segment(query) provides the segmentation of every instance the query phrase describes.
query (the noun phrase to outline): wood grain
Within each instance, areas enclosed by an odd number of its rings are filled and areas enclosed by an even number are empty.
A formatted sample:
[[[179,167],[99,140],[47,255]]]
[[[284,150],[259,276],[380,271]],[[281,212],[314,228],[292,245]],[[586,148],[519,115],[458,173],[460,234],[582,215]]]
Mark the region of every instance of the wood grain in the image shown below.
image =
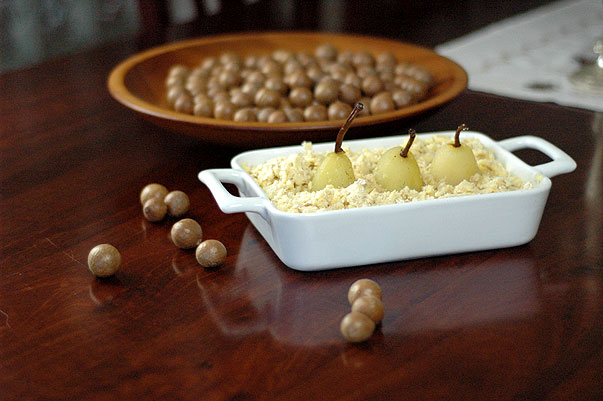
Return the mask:
[[[135,43],[124,41],[0,76],[0,400],[113,400],[117,399],[208,400],[454,400],[593,400],[602,398],[603,342],[603,285],[601,159],[602,138],[591,133],[592,112],[546,104],[538,104],[468,91],[415,126],[418,132],[448,130],[461,122],[498,140],[524,134],[541,136],[569,153],[579,163],[576,172],[553,178],[553,185],[538,234],[529,244],[520,247],[313,273],[300,273],[284,267],[243,215],[224,215],[196,176],[201,169],[225,167],[240,149],[210,145],[188,136],[171,133],[133,115],[112,99],[104,86],[109,72],[122,59],[141,50]],[[187,192],[192,202],[188,216],[202,223],[205,238],[220,239],[229,251],[225,267],[207,271],[196,264],[193,252],[176,249],[167,237],[174,218],[153,225],[143,218],[138,198],[141,188],[152,181]],[[345,344],[339,332],[339,321],[349,310],[346,290],[357,278],[374,278],[384,288],[385,321],[366,344]],[[86,258],[92,246],[107,242],[119,248],[123,259],[122,269],[111,279],[95,279],[86,269]],[[542,163],[542,155],[529,153],[520,156],[530,163]]]

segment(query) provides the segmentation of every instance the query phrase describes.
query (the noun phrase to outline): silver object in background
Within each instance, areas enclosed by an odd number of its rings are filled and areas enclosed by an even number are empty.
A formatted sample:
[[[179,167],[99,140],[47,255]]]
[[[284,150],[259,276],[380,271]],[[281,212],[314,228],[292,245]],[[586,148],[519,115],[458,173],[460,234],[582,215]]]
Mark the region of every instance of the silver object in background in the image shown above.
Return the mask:
[[[573,74],[569,78],[571,83],[578,89],[590,92],[603,94],[603,38],[597,41],[592,50],[598,55],[596,62],[594,64],[586,65]]]

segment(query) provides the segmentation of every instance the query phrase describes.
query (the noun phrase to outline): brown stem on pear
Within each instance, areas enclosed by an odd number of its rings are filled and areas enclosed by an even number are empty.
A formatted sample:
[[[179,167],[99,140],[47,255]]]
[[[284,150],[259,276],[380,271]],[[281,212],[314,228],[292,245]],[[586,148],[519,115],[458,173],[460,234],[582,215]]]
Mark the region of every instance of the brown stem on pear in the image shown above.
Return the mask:
[[[410,137],[404,149],[401,151],[400,156],[404,158],[406,158],[412,144],[413,143],[416,136],[416,131],[412,128],[408,130]]]
[[[341,145],[344,137],[351,124],[358,112],[360,112],[364,107],[362,103],[358,102],[354,107],[344,124],[339,131],[336,139],[334,153],[343,152]]]
[[[457,148],[461,146],[460,139],[459,140],[460,133],[461,131],[469,129],[466,124],[463,123],[458,127],[456,132],[455,135],[455,141],[453,145],[453,146]]]

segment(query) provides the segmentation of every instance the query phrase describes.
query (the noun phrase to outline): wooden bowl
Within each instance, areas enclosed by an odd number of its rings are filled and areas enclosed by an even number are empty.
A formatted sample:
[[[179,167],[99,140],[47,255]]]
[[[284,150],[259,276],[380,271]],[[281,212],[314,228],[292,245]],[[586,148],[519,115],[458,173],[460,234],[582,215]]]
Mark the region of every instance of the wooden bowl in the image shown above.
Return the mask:
[[[200,117],[176,112],[169,107],[166,99],[165,80],[170,67],[178,63],[194,68],[206,57],[219,55],[227,51],[235,52],[241,56],[270,54],[277,49],[286,49],[296,52],[304,51],[313,53],[315,48],[321,44],[330,43],[340,51],[349,50],[354,52],[367,51],[375,55],[387,51],[392,52],[399,61],[408,61],[424,66],[434,75],[436,83],[424,100],[412,106],[382,114],[356,118],[348,134],[348,137],[383,136],[385,126],[398,132],[405,131],[412,119],[448,102],[457,96],[467,86],[467,74],[458,64],[428,49],[392,40],[362,36],[327,33],[253,33],[201,38],[168,44],[151,49],[130,57],[113,69],[108,80],[109,91],[116,100],[157,125],[172,131],[196,137],[208,142],[241,147],[261,147],[300,143],[304,141],[333,141],[343,121],[333,121],[271,124],[258,122],[247,123]]]

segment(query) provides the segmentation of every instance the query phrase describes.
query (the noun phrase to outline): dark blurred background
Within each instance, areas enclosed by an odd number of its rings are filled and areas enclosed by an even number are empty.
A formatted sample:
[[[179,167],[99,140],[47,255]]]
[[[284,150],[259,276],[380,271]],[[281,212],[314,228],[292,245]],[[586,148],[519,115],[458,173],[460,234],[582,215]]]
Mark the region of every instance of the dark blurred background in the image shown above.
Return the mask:
[[[528,10],[552,1],[520,0],[504,0],[493,2],[478,0],[441,0],[423,1],[393,0],[146,0],[0,0],[0,72],[26,67],[68,53],[102,45],[114,41],[127,41],[132,43],[134,51],[169,41],[224,32],[279,30],[299,30],[347,32],[386,37],[430,47],[463,35],[496,21]],[[438,23],[424,24],[426,15]],[[384,21],[376,30],[372,20]]]

